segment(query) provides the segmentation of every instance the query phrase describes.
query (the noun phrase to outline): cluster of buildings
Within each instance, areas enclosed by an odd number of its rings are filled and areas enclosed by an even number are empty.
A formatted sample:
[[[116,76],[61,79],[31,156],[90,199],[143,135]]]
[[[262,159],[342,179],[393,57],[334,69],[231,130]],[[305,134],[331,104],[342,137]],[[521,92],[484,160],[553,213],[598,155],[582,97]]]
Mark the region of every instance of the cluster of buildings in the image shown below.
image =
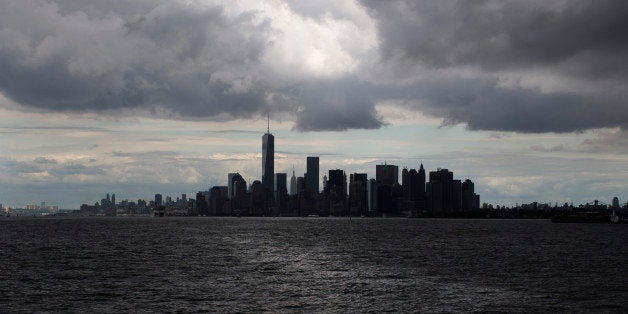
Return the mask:
[[[367,173],[356,173],[348,174],[340,169],[329,170],[322,178],[322,188],[320,184],[320,161],[318,156],[310,156],[306,158],[307,170],[301,177],[296,175],[294,169],[288,182],[288,173],[274,173],[274,137],[269,130],[262,136],[262,178],[249,183],[237,172],[227,173],[227,186],[215,186],[205,191],[199,191],[193,199],[188,199],[185,194],[175,200],[169,197],[163,198],[161,194],[156,194],[153,200],[148,202],[141,200],[136,202],[124,201],[116,204],[115,193],[102,199],[100,203],[81,206],[80,213],[100,215],[194,215],[217,216],[241,215],[246,216],[307,216],[311,215],[328,216],[409,216],[429,214],[435,215],[479,209],[479,196],[475,192],[472,180],[456,180],[448,169],[439,169],[426,173],[422,163],[418,169],[401,169],[396,165],[388,164],[376,165],[376,178],[368,178]]]
[[[44,202],[41,202],[39,205],[35,204],[27,204],[23,207],[19,208],[13,208],[9,206],[3,207],[2,203],[0,203],[0,210],[7,214],[7,215],[11,214],[22,215],[38,215],[43,216],[58,213],[60,208],[56,205],[48,205]]]
[[[366,173],[356,173],[348,174],[340,169],[329,170],[323,177],[323,187],[319,188],[319,157],[307,157],[307,172],[297,177],[294,170],[289,182],[286,173],[274,173],[271,179],[265,180],[271,173],[265,172],[262,181],[256,180],[249,185],[239,173],[228,173],[227,186],[216,186],[207,191],[198,191],[192,213],[198,215],[305,216],[311,215],[328,216],[401,216],[428,214],[436,215],[475,209],[479,208],[479,196],[474,191],[474,183],[470,180],[454,180],[452,172],[446,169],[440,169],[430,172],[428,178],[422,164],[418,169],[402,169],[400,183],[399,178],[399,166],[390,164],[376,165],[376,178],[369,178]]]
[[[193,199],[184,194],[175,198],[155,194],[154,199],[147,202],[143,200],[116,202],[115,194],[108,195],[93,205],[84,204],[77,213],[83,215],[119,216],[123,215],[190,216],[400,216],[445,217],[499,217],[548,218],[557,213],[627,208],[628,204],[620,204],[617,197],[613,198],[612,204],[594,202],[576,207],[566,204],[562,206],[536,203],[524,204],[509,208],[484,204],[480,207],[480,196],[475,193],[474,183],[470,179],[462,180],[455,179],[452,171],[440,168],[434,171],[427,172],[421,163],[417,169],[399,169],[399,166],[385,163],[376,166],[374,178],[369,178],[367,173],[347,173],[341,169],[333,169],[321,174],[319,156],[306,157],[306,172],[301,176],[297,176],[293,167],[290,179],[287,173],[274,173],[274,136],[268,131],[262,136],[262,178],[248,183],[239,172],[228,173],[226,186],[213,186],[208,190],[197,192]]]

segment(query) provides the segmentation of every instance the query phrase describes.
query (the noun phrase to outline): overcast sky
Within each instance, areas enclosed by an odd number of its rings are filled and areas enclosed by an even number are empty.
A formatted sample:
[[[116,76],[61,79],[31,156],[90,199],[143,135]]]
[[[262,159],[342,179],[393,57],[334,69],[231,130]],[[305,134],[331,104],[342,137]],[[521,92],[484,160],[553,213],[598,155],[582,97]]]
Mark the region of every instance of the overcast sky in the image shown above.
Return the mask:
[[[156,192],[174,197],[226,184],[227,172],[239,171],[249,183],[261,178],[261,137],[266,128],[266,113],[271,113],[271,131],[276,136],[275,172],[305,173],[305,156],[321,156],[321,173],[337,168],[374,175],[375,165],[385,162],[416,169],[422,161],[428,171],[441,167],[451,169],[457,179],[472,179],[484,202],[512,205],[530,201],[584,203],[598,199],[608,204],[617,195],[622,203],[628,201],[628,7],[627,1],[336,1],[54,0],[7,0],[0,3],[0,204],[15,206],[44,202],[67,209],[98,201],[108,193],[115,193],[118,199],[151,199]]]

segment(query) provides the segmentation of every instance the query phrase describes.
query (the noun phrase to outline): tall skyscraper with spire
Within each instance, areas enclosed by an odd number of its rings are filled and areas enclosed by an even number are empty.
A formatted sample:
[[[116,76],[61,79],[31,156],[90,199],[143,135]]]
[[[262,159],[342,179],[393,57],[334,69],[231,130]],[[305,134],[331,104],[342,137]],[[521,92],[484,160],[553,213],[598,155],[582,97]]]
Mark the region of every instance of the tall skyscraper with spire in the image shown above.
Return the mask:
[[[421,197],[425,194],[426,190],[426,177],[425,170],[422,163],[421,163],[418,171],[419,179],[419,192]]]
[[[294,195],[298,193],[297,186],[297,179],[295,175],[294,164],[293,167],[293,173],[291,178],[290,187],[290,195]]]
[[[267,133],[263,135],[262,142],[262,185],[267,188],[272,192],[274,188],[274,136],[270,133],[269,122],[269,114],[268,116],[268,126]]]

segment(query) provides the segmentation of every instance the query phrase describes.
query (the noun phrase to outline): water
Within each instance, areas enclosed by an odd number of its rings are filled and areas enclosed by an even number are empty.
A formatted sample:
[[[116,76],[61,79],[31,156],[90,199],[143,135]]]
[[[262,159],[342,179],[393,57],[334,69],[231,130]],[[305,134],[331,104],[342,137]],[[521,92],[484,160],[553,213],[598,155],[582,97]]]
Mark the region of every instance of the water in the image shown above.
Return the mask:
[[[152,218],[12,219],[1,218],[0,223],[0,266],[0,311],[123,312],[205,311],[220,312],[375,312],[545,311],[628,312],[628,288],[626,283],[628,226],[601,224],[553,224],[546,220],[333,219],[319,218]]]

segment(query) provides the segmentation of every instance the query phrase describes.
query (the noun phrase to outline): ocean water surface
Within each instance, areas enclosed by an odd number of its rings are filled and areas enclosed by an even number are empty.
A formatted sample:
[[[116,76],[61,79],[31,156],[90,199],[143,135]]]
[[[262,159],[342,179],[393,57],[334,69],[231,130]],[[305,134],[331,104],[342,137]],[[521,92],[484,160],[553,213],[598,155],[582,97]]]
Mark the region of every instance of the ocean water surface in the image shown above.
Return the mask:
[[[0,219],[0,311],[107,312],[162,312],[179,311],[246,312],[377,312],[544,311],[628,312],[627,253],[628,226],[604,224],[553,224],[547,220],[382,219],[362,218],[200,218],[86,218]]]

